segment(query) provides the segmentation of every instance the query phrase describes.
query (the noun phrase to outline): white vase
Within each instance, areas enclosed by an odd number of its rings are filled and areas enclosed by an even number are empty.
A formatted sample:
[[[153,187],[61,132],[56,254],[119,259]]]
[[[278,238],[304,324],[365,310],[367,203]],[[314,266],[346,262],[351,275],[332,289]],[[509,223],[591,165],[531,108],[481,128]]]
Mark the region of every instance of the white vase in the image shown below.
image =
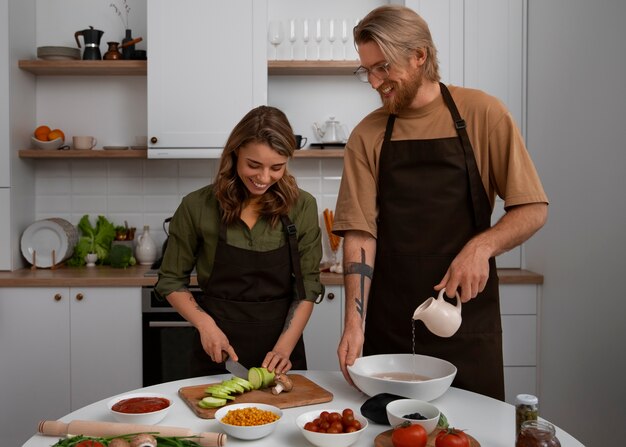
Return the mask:
[[[89,267],[95,267],[95,262],[97,261],[98,257],[99,256],[95,253],[88,253],[85,257],[86,266]]]
[[[157,248],[156,244],[152,238],[149,231],[149,226],[145,224],[143,232],[137,239],[137,246],[135,250],[135,255],[137,262],[141,265],[151,265],[157,258]]]

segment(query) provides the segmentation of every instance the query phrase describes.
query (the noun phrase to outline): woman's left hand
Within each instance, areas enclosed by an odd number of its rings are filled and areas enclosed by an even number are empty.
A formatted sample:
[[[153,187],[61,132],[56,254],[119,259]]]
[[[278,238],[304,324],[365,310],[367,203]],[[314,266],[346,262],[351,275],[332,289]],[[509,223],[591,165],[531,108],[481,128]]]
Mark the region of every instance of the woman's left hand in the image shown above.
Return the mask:
[[[291,361],[289,359],[289,355],[285,355],[280,353],[276,351],[271,351],[266,354],[264,361],[261,366],[266,368],[270,371],[277,373],[286,373],[291,369],[292,365]]]

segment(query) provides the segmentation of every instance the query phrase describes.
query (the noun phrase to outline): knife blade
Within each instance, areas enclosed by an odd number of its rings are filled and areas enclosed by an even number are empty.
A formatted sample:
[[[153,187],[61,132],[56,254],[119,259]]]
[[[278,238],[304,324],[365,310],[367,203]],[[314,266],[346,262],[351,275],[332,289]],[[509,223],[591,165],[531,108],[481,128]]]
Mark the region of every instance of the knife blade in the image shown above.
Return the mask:
[[[225,362],[225,368],[232,374],[237,377],[239,377],[248,380],[248,369],[238,362],[234,361],[229,357]]]

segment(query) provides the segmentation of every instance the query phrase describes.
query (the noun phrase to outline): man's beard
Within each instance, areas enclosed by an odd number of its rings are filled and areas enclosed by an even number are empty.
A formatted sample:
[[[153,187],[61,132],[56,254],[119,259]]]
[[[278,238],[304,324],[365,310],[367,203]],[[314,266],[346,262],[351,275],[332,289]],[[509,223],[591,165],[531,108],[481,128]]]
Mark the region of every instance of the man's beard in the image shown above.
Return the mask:
[[[409,77],[401,85],[397,82],[393,81],[383,84],[378,90],[383,104],[383,108],[390,114],[396,114],[401,110],[411,104],[423,82],[423,74],[421,70],[417,70],[413,72],[410,72]],[[390,98],[385,98],[381,91],[383,87],[390,84],[393,86],[394,95]]]

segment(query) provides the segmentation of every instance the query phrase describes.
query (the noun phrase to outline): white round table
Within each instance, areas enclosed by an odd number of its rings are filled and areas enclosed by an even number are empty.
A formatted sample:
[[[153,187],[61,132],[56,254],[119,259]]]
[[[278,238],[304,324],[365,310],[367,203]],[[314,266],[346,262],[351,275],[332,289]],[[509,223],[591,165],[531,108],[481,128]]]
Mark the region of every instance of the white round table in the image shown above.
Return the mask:
[[[464,430],[478,440],[482,447],[510,447],[514,445],[515,410],[512,405],[478,394],[451,387],[442,397],[432,401],[447,417],[451,425]],[[283,418],[272,435],[256,441],[242,441],[228,436],[227,446],[289,447],[310,445],[304,438],[295,424],[296,417],[302,413],[317,409],[330,408],[342,409],[349,408],[359,412],[361,406],[368,396],[351,387],[339,372],[315,371],[291,371],[305,376],[334,395],[332,401],[320,404],[284,409]],[[178,390],[183,387],[219,382],[232,376],[225,375],[221,376],[200,377],[164,383],[134,391],[144,391],[148,390],[171,395],[174,399],[175,404],[160,425],[178,427],[187,427],[197,432],[217,432],[221,431],[217,422],[212,419],[204,419],[197,417],[178,395]],[[75,420],[115,421],[107,410],[107,398],[75,411],[63,417],[61,421],[68,422]],[[353,447],[373,447],[377,435],[390,429],[390,426],[375,424],[370,421],[367,429]],[[50,447],[58,440],[53,437],[34,435],[22,447]],[[563,447],[578,447],[583,445],[569,434],[557,427],[557,435]]]

